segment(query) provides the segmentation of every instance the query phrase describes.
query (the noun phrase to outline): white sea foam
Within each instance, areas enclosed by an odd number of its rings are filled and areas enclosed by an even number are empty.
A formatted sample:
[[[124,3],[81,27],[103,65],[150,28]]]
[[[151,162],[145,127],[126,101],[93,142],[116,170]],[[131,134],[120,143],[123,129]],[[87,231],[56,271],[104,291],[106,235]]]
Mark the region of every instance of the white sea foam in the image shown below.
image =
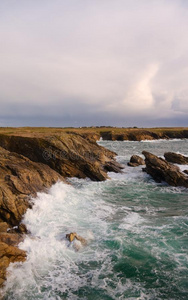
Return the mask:
[[[119,226],[120,229],[125,229],[127,230],[132,229],[134,231],[137,225],[140,225],[143,221],[144,223],[144,218],[142,218],[139,214],[135,212],[130,212],[132,213],[128,213],[126,217],[122,220],[122,222]]]
[[[146,140],[141,140],[141,142],[152,143],[158,143],[165,142],[163,143],[168,142],[179,142],[188,140],[188,139],[180,139],[174,138],[176,139],[162,139],[150,140],[144,139]]]
[[[28,252],[26,263],[10,264],[8,280],[5,288],[6,300],[63,299],[95,299],[96,293],[103,299],[162,299],[166,297],[164,292],[170,283],[169,274],[172,276],[173,282],[177,282],[177,289],[182,276],[186,271],[187,258],[183,242],[186,241],[187,218],[183,210],[186,206],[187,194],[183,189],[156,184],[146,173],[141,171],[143,166],[132,168],[125,165],[122,174],[108,173],[112,179],[104,182],[92,182],[88,180],[74,178],[70,180],[71,185],[60,183],[55,184],[47,193],[39,193],[36,199],[33,199],[34,205],[32,210],[28,210],[25,216],[24,221],[31,232],[19,246]],[[172,143],[168,141],[163,144],[150,143],[146,146],[139,142],[129,142],[125,144],[121,142],[103,142],[102,143],[117,150],[119,160],[125,162],[132,154],[141,153],[144,147],[149,151],[155,149],[158,155],[172,149]],[[85,248],[78,242],[70,244],[65,238],[65,234],[75,231],[89,242]],[[143,280],[142,273],[160,280],[162,273],[162,288],[154,281],[151,286],[149,281]],[[173,150],[184,152],[187,145],[185,141],[179,149],[179,143],[173,143]],[[169,296],[174,299],[174,295]]]
[[[33,199],[34,203],[33,208],[28,210],[24,218],[24,221],[31,233],[25,239],[20,245],[20,248],[28,252],[27,261],[22,264],[11,264],[8,270],[9,274],[5,290],[7,293],[11,290],[16,289],[14,295],[15,299],[19,299],[19,295],[22,295],[22,299],[26,299],[31,296],[32,292],[38,297],[43,294],[44,299],[58,299],[52,294],[56,289],[64,293],[69,293],[69,298],[74,297],[70,292],[76,290],[82,286],[87,285],[87,277],[79,276],[79,270],[77,265],[79,261],[86,263],[93,259],[99,262],[105,258],[107,254],[104,252],[96,251],[92,244],[93,240],[98,240],[102,236],[107,236],[107,224],[105,220],[113,213],[113,207],[106,205],[102,200],[92,201],[92,191],[89,187],[83,190],[72,187],[63,183],[58,183],[49,190],[49,193],[38,193],[37,199]],[[75,231],[86,239],[88,243],[87,247],[82,247],[79,242],[71,244],[65,239],[65,234],[74,231]],[[45,286],[50,292],[41,292]],[[96,274],[96,281],[99,276]],[[75,249],[80,250],[78,253]]]
[[[188,170],[188,164],[183,165],[177,164],[173,164],[177,166],[178,166],[181,172],[185,171],[183,170]],[[185,173],[184,174],[185,176]]]

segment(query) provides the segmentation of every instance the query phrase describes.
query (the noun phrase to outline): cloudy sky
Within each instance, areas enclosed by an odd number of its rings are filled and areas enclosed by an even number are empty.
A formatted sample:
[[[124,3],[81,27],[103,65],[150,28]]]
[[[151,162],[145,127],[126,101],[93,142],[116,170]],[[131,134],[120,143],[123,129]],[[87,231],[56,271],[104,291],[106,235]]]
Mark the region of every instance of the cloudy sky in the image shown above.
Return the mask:
[[[0,126],[79,126],[102,125],[125,126],[188,126],[188,0],[5,0],[0,0]]]

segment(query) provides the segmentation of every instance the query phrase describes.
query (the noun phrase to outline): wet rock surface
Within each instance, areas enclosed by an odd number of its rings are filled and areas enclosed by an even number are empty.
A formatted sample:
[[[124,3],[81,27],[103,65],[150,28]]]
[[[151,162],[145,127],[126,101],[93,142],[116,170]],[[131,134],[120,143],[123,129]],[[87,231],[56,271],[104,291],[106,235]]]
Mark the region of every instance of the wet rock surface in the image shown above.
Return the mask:
[[[188,164],[188,157],[185,156],[181,154],[179,154],[172,152],[166,152],[164,155],[165,159],[169,162],[180,164]]]
[[[21,262],[25,261],[26,257],[26,255],[25,251],[22,250],[17,248],[17,247],[6,244],[8,243],[2,242],[0,240],[0,285],[1,287],[6,279],[6,270],[10,263],[13,262]]]
[[[114,164],[114,171],[118,164],[114,162],[115,153],[100,146],[96,142],[88,140],[80,135],[71,133],[71,134],[64,133],[59,136],[52,136],[43,138],[12,136],[0,135],[0,146],[12,152],[15,152],[24,156],[34,162],[41,163],[47,165],[64,177],[73,177],[84,178],[89,177],[91,180],[100,181],[104,180],[108,177],[104,166],[109,164],[112,160]],[[113,163],[111,168],[113,170]]]
[[[67,177],[89,178],[95,181],[101,181],[108,178],[107,171],[121,172],[122,166],[114,160],[115,153],[100,146],[95,141],[99,136],[91,137],[84,137],[79,134],[71,133],[64,133],[58,136],[32,137],[8,135],[0,135],[0,235],[0,285],[2,285],[6,277],[6,269],[10,262],[21,261],[25,260],[26,256],[25,252],[17,248],[17,246],[27,231],[25,225],[21,223],[23,216],[28,208],[32,207],[30,200],[30,196],[36,196],[36,192],[43,191],[59,180],[63,180]]]
[[[182,173],[178,167],[170,163],[163,159],[156,156],[151,153],[144,151],[142,153],[145,157],[146,168],[143,170],[145,171],[152,176],[155,181],[158,182],[164,181],[173,186],[182,186],[188,188],[188,177]]]
[[[140,165],[145,165],[145,163],[144,159],[137,155],[133,155],[132,157],[131,155],[130,162],[127,163],[128,166],[132,167],[136,167]]]

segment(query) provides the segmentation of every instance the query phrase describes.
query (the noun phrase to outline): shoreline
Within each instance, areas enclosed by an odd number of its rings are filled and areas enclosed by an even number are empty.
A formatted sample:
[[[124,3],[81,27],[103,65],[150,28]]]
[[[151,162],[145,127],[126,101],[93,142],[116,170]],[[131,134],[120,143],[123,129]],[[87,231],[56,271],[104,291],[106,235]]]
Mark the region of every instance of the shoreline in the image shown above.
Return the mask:
[[[94,142],[103,138],[103,140],[120,140],[139,141],[143,140],[172,139],[178,138],[176,139],[188,138],[188,127],[169,127],[147,128],[134,128],[106,127],[105,126],[95,127],[82,127],[78,128],[70,127],[65,128],[51,127],[0,127],[0,135],[14,136],[31,137],[39,137],[43,138],[52,135],[59,135],[67,133],[68,134],[77,134],[90,141]]]
[[[16,247],[27,233],[27,229],[22,222],[22,218],[28,208],[33,208],[29,198],[32,196],[36,196],[37,192],[44,191],[58,181],[66,182],[66,178],[71,177],[85,178],[87,177],[94,181],[103,181],[108,178],[107,171],[121,172],[122,167],[114,158],[117,154],[105,148],[93,141],[87,140],[78,134],[64,133],[60,135],[51,135],[43,137],[27,137],[11,135],[0,135],[0,170],[1,174],[0,187],[0,263],[1,270],[0,273],[0,286],[2,287],[6,279],[6,270],[11,262],[22,261],[26,259],[26,252]]]
[[[67,177],[89,178],[94,181],[102,181],[108,179],[108,172],[112,171],[117,173],[121,173],[122,166],[114,159],[117,154],[97,144],[97,142],[102,136],[96,131],[87,131],[71,132],[64,129],[52,134],[53,130],[50,128],[37,128],[38,132],[34,131],[29,133],[27,129],[22,128],[23,132],[21,135],[14,127],[15,133],[8,133],[6,128],[3,135],[1,127],[0,134],[0,151],[1,155],[0,162],[0,169],[2,176],[0,183],[0,247],[1,251],[0,262],[1,269],[0,276],[0,288],[6,280],[6,269],[11,262],[26,260],[26,253],[18,248],[17,246],[27,233],[27,229],[22,222],[22,218],[28,208],[32,208],[30,201],[30,196],[36,196],[37,192],[44,191],[49,188],[59,180],[65,182]],[[132,135],[123,135],[132,139],[132,141],[157,140],[152,137],[148,139],[148,133],[138,130],[133,129]],[[110,140],[117,136],[117,132],[113,134]],[[181,129],[177,134],[182,136]],[[107,132],[106,138],[109,138],[109,132]],[[188,132],[184,129],[185,137]]]

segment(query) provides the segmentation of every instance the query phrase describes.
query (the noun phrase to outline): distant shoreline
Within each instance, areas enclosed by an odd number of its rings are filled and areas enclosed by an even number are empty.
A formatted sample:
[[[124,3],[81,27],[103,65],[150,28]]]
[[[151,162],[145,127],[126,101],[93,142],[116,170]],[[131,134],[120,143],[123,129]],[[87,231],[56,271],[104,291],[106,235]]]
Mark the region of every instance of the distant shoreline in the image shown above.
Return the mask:
[[[79,134],[86,139],[96,141],[102,138],[105,140],[128,140],[133,141],[150,140],[165,139],[169,139],[178,138],[176,139],[188,138],[188,127],[165,127],[145,128],[129,127],[125,128],[119,127],[92,126],[90,127],[78,127],[80,128],[72,127],[65,127],[59,128],[61,127],[0,127],[0,134],[6,135],[10,135],[28,137],[45,137],[51,135],[60,135],[66,133],[72,133]]]

